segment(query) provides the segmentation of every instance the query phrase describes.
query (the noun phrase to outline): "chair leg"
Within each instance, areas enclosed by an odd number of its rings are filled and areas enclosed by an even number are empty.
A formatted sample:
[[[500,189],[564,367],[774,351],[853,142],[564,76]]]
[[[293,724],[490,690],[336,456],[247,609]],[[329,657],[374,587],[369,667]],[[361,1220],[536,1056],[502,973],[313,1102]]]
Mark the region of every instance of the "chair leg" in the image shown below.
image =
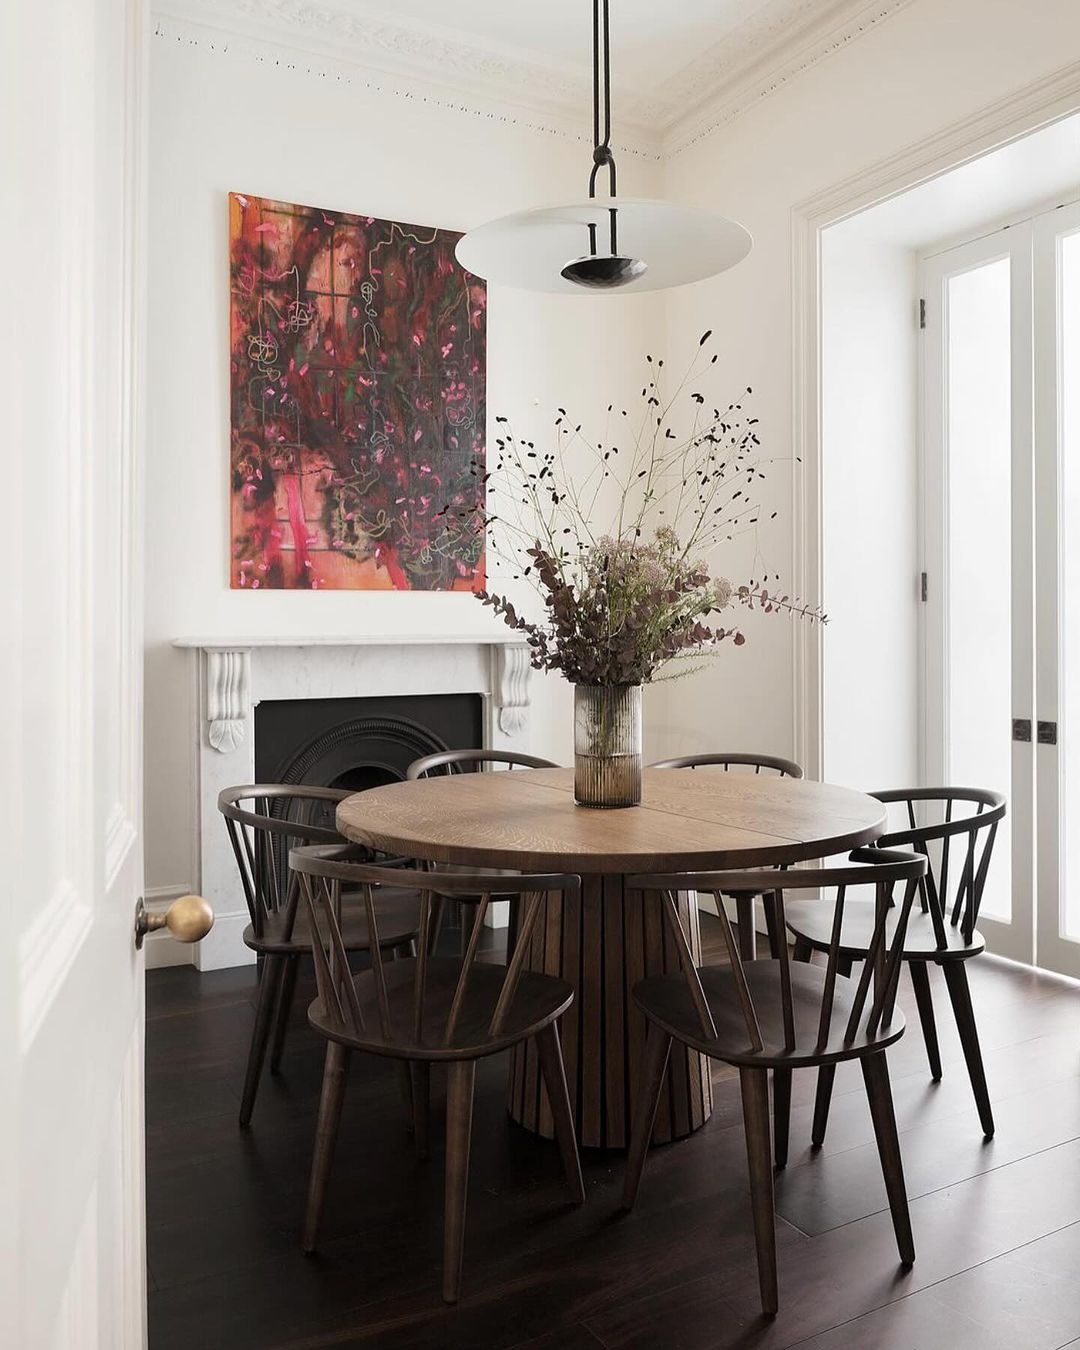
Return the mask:
[[[821,1148],[824,1143],[835,1075],[835,1065],[830,1064],[819,1067],[812,1127],[812,1144],[815,1149]]]
[[[628,1211],[634,1206],[655,1121],[661,1091],[667,1067],[672,1038],[652,1023],[648,1025],[641,1081],[633,1111],[630,1141],[624,1176],[623,1207]]]
[[[941,964],[943,970],[959,1033],[984,1135],[988,1139],[993,1137],[995,1128],[970,993],[965,961],[952,961]]]
[[[423,1061],[413,1061],[406,1065],[406,1069],[411,1075],[411,1090],[414,1143],[417,1157],[421,1160],[426,1160],[429,1155],[429,1139],[430,1063]]]
[[[250,1123],[272,1026],[279,987],[283,977],[286,958],[267,954],[259,985],[259,993],[255,1021],[249,1051],[239,1117],[240,1127],[247,1127]]]
[[[796,935],[792,954],[793,960],[804,963],[810,963],[812,958],[812,948],[809,942],[804,938]]]
[[[306,1255],[316,1251],[318,1233],[340,1120],[347,1074],[349,1050],[336,1041],[328,1041],[310,1179],[301,1239],[301,1248]]]
[[[827,1126],[836,1069],[834,1063],[819,1067],[812,1127],[812,1146],[816,1149],[821,1148],[824,1142]],[[853,961],[849,958],[841,958],[837,964],[837,973],[846,979],[851,976]]]
[[[763,897],[763,908],[771,957],[775,960],[779,959],[781,942],[786,941],[786,934],[780,921],[774,896],[766,893]]]
[[[450,1061],[448,1068],[443,1283],[443,1299],[448,1303],[457,1303],[460,1291],[475,1075],[475,1061]]]
[[[274,1025],[270,1053],[270,1072],[276,1076],[279,1072],[295,991],[300,961],[300,956],[285,957],[285,967],[280,983],[275,1012]]]
[[[768,1316],[776,1315],[778,1307],[778,1297],[773,1178],[771,1153],[767,1069],[741,1067],[740,1079],[762,1311]]]
[[[402,1105],[407,1132],[414,1132],[416,1125],[416,1113],[414,1095],[414,1084],[409,1061],[400,1060],[397,1067]],[[392,962],[408,958],[408,944],[403,944],[389,951],[389,958]]]
[[[752,896],[741,894],[736,897],[736,916],[738,947],[740,956],[744,961],[756,959],[756,934],[754,912],[754,900]],[[723,897],[718,897],[717,904],[725,903]]]
[[[773,1113],[774,1161],[777,1169],[784,1169],[787,1163],[789,1142],[792,1081],[792,1069],[777,1068],[773,1072]]]
[[[908,963],[932,1079],[936,1082],[941,1080],[942,1072],[928,967],[925,961],[913,961]]]
[[[575,1204],[584,1204],[585,1193],[560,1040],[556,1026],[552,1024],[537,1033],[535,1040],[542,1074],[552,1114],[556,1136],[568,1184]]]
[[[914,1263],[915,1253],[899,1143],[886,1058],[884,1051],[862,1057],[861,1064],[901,1263],[909,1267]]]

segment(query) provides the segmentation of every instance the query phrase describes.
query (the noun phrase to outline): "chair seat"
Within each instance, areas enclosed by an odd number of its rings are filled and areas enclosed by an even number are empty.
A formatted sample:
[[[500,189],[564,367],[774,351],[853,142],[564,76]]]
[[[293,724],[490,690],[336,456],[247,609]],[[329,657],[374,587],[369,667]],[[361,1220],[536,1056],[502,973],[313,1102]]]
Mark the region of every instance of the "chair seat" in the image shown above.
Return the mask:
[[[565,981],[541,973],[524,971],[499,1033],[492,1037],[488,1029],[505,980],[506,968],[503,964],[476,962],[471,967],[462,1004],[450,1042],[443,1038],[462,963],[458,958],[442,957],[429,959],[421,1036],[417,1038],[414,1029],[417,964],[415,957],[385,963],[391,1035],[383,1034],[374,972],[365,970],[352,979],[365,1025],[362,1032],[344,1031],[336,1016],[328,1016],[319,997],[310,1004],[307,1016],[312,1026],[327,1037],[355,1049],[398,1058],[428,1061],[474,1059],[498,1052],[536,1034],[560,1016],[572,1003],[574,988]]]
[[[833,1063],[882,1049],[899,1039],[904,1030],[904,1017],[895,1009],[889,1022],[868,1035],[865,1025],[874,993],[870,988],[860,1030],[849,1044],[844,1044],[844,1033],[856,991],[857,980],[837,977],[832,1018],[825,1044],[818,1046],[825,968],[804,963],[790,963],[795,1047],[785,1047],[779,960],[761,959],[742,963],[763,1041],[763,1049],[755,1053],[750,1042],[731,966],[702,966],[698,972],[717,1034],[715,1038],[705,1035],[684,975],[680,972],[645,978],[634,987],[633,999],[648,1018],[674,1037],[709,1056],[739,1066],[763,1068],[778,1067],[797,1068]]]
[[[378,891],[375,901],[380,943],[383,950],[403,946],[418,935],[420,923],[420,901],[416,890],[383,888]],[[301,900],[297,908],[296,919],[291,937],[285,938],[286,916],[283,911],[270,916],[260,936],[256,936],[250,924],[244,929],[243,940],[248,947],[260,953],[291,954],[311,952],[310,920],[306,904]],[[367,951],[370,947],[364,901],[361,895],[345,893],[342,898],[342,931],[346,951]]]
[[[978,930],[974,930],[971,943],[966,943],[959,927],[945,921],[946,947],[939,949],[930,913],[921,911],[916,902],[911,911],[904,946],[904,959],[943,961],[968,959],[984,950],[985,942]],[[788,928],[795,936],[804,940],[815,950],[826,951],[830,944],[834,906],[810,899],[785,902],[785,911]],[[875,903],[869,900],[852,900],[845,904],[840,949],[840,955],[856,960],[863,959],[869,946],[875,922]],[[891,943],[901,909],[895,905],[886,919],[887,940]]]

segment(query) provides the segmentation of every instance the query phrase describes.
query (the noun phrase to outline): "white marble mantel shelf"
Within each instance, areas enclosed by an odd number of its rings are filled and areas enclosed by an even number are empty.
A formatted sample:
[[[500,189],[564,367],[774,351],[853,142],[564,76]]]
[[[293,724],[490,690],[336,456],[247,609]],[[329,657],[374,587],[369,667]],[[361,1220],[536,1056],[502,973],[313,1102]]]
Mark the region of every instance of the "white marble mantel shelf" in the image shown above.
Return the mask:
[[[522,645],[522,639],[508,630],[504,633],[461,634],[457,633],[442,635],[381,633],[377,634],[302,636],[267,636],[261,635],[226,637],[181,637],[174,639],[172,645],[180,648],[210,651],[230,651],[267,647],[301,648],[315,646],[341,647],[367,645],[432,646],[453,645],[493,645],[516,646]]]
[[[480,634],[455,633],[446,635],[382,633],[310,637],[292,636],[182,637],[174,640],[173,646],[200,652],[203,718],[210,748],[225,755],[239,747],[254,708],[266,689],[254,690],[252,662],[257,652],[262,665],[274,658],[280,677],[287,653],[294,653],[286,672],[290,696],[327,697],[341,692],[327,676],[335,672],[334,651],[338,652],[338,675],[347,650],[366,649],[379,650],[384,673],[384,686],[371,692],[392,693],[398,688],[402,667],[393,668],[393,649],[425,648],[454,649],[452,664],[468,663],[469,648],[481,662],[484,677],[468,686],[490,696],[497,728],[510,736],[523,730],[529,704],[529,653],[526,644],[512,632]],[[413,692],[440,692],[438,687]]]

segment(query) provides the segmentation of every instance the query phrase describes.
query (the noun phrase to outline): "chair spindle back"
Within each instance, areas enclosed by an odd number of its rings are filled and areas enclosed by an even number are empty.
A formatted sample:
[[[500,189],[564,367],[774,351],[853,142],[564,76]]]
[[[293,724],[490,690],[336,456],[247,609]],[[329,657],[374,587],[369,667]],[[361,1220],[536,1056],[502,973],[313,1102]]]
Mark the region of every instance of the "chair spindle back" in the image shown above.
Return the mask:
[[[464,749],[443,751],[419,758],[408,766],[406,777],[409,781],[434,776],[447,776],[454,774],[484,770],[487,765],[502,765],[511,770],[516,767],[531,768],[554,768],[558,766],[549,760],[517,752],[480,749]]]
[[[363,1034],[365,1024],[340,926],[342,886],[363,894],[370,940],[371,968],[382,1037],[387,1042],[448,1046],[452,1043],[479,954],[484,920],[492,898],[490,875],[445,873],[379,866],[355,860],[348,847],[296,847],[290,854],[290,866],[309,911],[318,991],[325,1011],[345,1034]],[[394,1021],[387,971],[378,939],[380,888],[415,884],[421,895],[421,916],[409,1026]],[[517,945],[505,968],[502,985],[487,1027],[487,1037],[498,1037],[518,990],[531,937],[549,892],[573,894],[581,890],[579,877],[559,874],[525,874],[498,877],[497,899],[524,904]],[[444,1020],[432,1022],[429,983],[443,900],[458,899],[475,910]]]
[[[927,873],[920,885],[921,910],[930,914],[938,949],[949,947],[946,925],[959,930],[964,942],[971,943],[979,912],[998,827],[1007,810],[1003,795],[990,790],[947,787],[891,790],[872,794],[879,800],[901,813],[901,827],[889,830],[875,843],[877,848],[912,848],[927,859]]]
[[[803,770],[796,762],[767,754],[726,752],[700,754],[670,758],[655,762],[648,767],[659,769],[693,768],[713,766],[730,773],[731,769],[752,771],[755,775],[760,775],[763,770],[775,773],[781,777],[799,779],[803,778]]]
[[[288,867],[288,850],[295,844],[344,844],[337,830],[326,823],[337,803],[352,794],[347,790],[288,784],[261,784],[228,788],[219,793],[218,808],[225,820],[255,936],[262,937],[268,920],[283,911],[286,915],[286,937],[290,937],[298,899],[297,884]]]
[[[743,960],[720,896],[764,893],[775,908],[778,931],[785,932],[784,892],[835,889],[834,915],[813,1053],[821,1054],[832,1036],[845,902],[851,888],[874,886],[877,917],[868,956],[858,981],[843,1034],[843,1044],[850,1045],[863,1028],[870,1034],[889,1022],[899,978],[908,917],[928,865],[924,856],[874,847],[855,850],[844,867],[811,869],[768,869],[688,874],[646,875],[627,878],[627,888],[659,892],[665,921],[675,942],[684,975],[705,1039],[716,1039],[715,1023],[674,900],[674,892],[687,889],[714,896],[733,981],[751,1052],[758,1055],[768,1050]],[[809,1049],[798,1045],[788,943],[781,941],[774,965],[778,965],[784,1055]],[[886,935],[889,912],[896,904],[894,893],[899,885],[903,890],[896,926],[890,941]]]

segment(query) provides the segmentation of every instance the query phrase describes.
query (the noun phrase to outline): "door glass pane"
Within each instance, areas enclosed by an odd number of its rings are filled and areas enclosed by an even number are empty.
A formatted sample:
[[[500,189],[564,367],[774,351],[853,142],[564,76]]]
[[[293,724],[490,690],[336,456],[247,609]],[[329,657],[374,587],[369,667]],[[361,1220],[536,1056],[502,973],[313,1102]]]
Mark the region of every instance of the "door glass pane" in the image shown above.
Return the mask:
[[[1061,496],[1059,527],[1060,568],[1059,597],[1061,632],[1060,707],[1061,830],[1063,875],[1060,883],[1062,936],[1080,941],[1080,463],[1080,259],[1080,234],[1072,233],[1060,239],[1059,268],[1061,368],[1058,374],[1060,409],[1059,479]]]
[[[948,572],[946,764],[950,785],[996,789],[1008,795],[1011,783],[1012,655],[1011,624],[1011,388],[1010,261],[1005,257],[948,279],[947,411]],[[999,829],[980,914],[1007,922],[1011,916],[1011,844],[1007,817]]]

